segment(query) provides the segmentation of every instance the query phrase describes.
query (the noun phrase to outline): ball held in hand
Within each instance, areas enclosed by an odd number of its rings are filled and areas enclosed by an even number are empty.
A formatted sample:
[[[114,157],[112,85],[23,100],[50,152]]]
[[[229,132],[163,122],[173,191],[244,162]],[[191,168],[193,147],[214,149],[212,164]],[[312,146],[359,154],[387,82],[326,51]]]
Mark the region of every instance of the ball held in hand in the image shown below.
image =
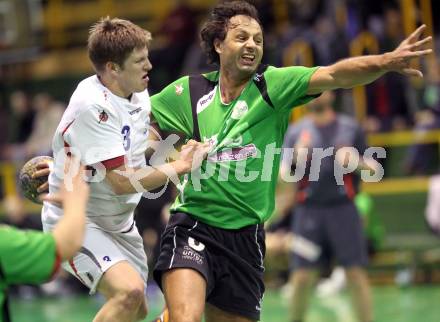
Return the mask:
[[[19,174],[19,183],[21,190],[25,197],[35,203],[42,204],[38,197],[39,197],[40,193],[38,193],[37,188],[48,181],[48,176],[44,176],[36,178],[32,177],[35,172],[41,169],[36,168],[39,163],[47,163],[51,166],[53,162],[53,158],[49,156],[38,156],[31,159],[25,163],[21,170]]]

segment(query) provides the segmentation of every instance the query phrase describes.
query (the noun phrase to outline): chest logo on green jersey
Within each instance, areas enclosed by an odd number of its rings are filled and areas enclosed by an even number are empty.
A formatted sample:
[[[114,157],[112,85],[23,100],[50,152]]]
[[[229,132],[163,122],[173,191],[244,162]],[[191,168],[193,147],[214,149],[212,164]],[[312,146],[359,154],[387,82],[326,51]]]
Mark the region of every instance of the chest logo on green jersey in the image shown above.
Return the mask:
[[[202,96],[197,102],[197,114],[201,113],[204,109],[208,107],[213,100],[214,100],[216,91],[217,90],[217,86],[215,86],[210,92]]]
[[[237,120],[241,118],[246,114],[248,110],[248,106],[246,102],[242,100],[239,100],[235,105],[231,115],[231,118]]]
[[[245,160],[251,158],[255,158],[259,155],[256,146],[253,144],[248,144],[248,145],[237,147],[224,149],[208,156],[208,161],[213,162],[219,162],[240,161]]]
[[[183,92],[184,89],[182,84],[175,84],[174,87],[175,87],[175,91],[176,95],[180,96]]]

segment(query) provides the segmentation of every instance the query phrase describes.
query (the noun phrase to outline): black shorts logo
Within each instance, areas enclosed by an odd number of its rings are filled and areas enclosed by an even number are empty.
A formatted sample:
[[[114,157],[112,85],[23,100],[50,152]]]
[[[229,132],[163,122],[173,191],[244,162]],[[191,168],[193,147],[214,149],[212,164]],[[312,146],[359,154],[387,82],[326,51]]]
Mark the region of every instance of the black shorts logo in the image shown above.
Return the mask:
[[[189,261],[191,261],[196,263],[199,265],[203,265],[204,263],[204,257],[196,251],[194,250],[190,247],[185,245],[183,248],[182,255],[182,259]]]
[[[194,250],[199,252],[204,250],[205,246],[204,244],[195,240],[194,238],[190,237],[188,239],[188,245]]]

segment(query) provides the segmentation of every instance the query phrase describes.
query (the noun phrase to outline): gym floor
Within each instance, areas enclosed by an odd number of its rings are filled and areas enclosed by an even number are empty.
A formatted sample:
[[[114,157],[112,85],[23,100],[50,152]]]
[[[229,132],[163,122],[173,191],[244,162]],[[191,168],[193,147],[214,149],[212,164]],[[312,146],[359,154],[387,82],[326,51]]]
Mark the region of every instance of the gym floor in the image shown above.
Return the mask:
[[[398,322],[438,322],[440,315],[440,286],[422,286],[403,288],[392,286],[375,286],[374,291],[374,297],[375,321]],[[14,322],[79,322],[92,321],[94,314],[102,304],[102,299],[98,297],[78,296],[80,297],[54,298],[41,298],[29,300],[15,299],[11,301],[12,318]],[[322,298],[313,298],[306,322],[355,322],[356,318],[350,305],[350,301],[347,292],[338,295]],[[284,298],[279,290],[268,290],[264,298],[261,322],[288,322],[288,300]],[[154,296],[150,297],[150,316],[144,321],[150,321],[163,309],[163,300],[158,291]]]

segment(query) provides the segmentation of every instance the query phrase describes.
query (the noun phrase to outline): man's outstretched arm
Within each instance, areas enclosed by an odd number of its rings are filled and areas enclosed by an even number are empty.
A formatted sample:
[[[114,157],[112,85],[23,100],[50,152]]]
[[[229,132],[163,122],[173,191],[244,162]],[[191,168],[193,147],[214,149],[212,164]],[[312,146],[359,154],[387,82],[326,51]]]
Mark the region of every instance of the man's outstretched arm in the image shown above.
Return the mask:
[[[388,72],[397,72],[409,76],[424,77],[421,71],[410,67],[410,61],[415,58],[425,56],[432,53],[432,48],[424,49],[424,46],[432,41],[432,37],[429,36],[419,40],[426,26],[422,25],[403,41],[400,44],[394,51],[385,53],[380,55],[370,55],[348,58],[340,61],[332,65],[319,68],[311,77],[307,94],[317,94],[327,90],[342,88],[346,89],[370,83],[377,79]]]

